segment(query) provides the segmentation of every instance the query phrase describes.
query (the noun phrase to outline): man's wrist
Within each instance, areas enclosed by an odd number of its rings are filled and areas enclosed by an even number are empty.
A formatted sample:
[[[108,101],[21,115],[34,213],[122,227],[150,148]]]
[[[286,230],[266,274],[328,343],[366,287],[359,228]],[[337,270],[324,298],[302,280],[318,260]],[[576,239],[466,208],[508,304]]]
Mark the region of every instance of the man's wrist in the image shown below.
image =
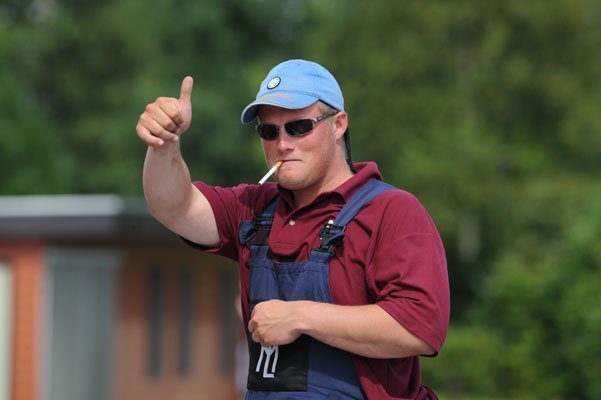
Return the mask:
[[[175,151],[179,149],[180,147],[180,141],[175,142],[168,140],[164,140],[164,141],[163,145],[154,146],[150,145],[148,145],[149,152],[150,151],[156,152],[160,153],[163,153]]]
[[[308,334],[311,332],[313,319],[312,318],[315,308],[316,302],[310,301],[300,300],[298,301],[294,301],[293,308],[294,327],[296,331],[300,334]]]

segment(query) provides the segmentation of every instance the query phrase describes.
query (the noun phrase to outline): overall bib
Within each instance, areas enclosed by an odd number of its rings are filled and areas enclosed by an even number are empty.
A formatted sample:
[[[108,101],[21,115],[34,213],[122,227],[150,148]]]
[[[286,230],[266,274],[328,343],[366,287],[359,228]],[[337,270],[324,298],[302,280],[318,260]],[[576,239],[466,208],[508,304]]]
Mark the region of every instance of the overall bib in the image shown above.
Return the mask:
[[[269,258],[268,238],[276,208],[277,196],[254,221],[241,221],[239,235],[241,243],[249,247],[251,255],[249,263],[250,273],[250,301],[251,313],[254,306],[263,301],[277,299],[287,301],[306,300],[333,303],[329,288],[329,261],[334,253],[334,247],[342,245],[345,227],[368,202],[381,193],[395,188],[381,181],[371,179],[343,207],[335,221],[329,221],[320,232],[321,246],[311,251],[309,260],[300,262],[278,262]],[[253,341],[249,334],[248,340],[250,355],[247,400],[262,399],[365,399],[350,353],[327,345],[306,335],[302,335],[289,345],[264,347]]]

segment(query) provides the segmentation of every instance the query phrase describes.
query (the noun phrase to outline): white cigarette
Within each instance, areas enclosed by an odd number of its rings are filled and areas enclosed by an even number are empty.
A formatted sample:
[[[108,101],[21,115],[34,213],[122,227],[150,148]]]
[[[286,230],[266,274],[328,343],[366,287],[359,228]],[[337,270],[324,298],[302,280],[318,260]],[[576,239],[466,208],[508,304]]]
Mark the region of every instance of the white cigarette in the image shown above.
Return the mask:
[[[274,174],[281,165],[284,162],[280,160],[281,161],[276,162],[274,165],[259,182],[259,185],[261,185]]]

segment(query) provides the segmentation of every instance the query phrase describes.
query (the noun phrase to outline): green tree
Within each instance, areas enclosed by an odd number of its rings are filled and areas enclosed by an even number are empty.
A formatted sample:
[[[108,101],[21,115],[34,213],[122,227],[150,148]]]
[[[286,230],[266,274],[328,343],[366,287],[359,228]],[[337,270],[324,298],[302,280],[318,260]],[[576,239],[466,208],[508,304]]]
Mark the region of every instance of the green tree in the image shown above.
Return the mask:
[[[600,82],[595,78],[601,70],[599,4],[587,1],[545,1],[523,2],[515,0],[499,2],[331,2],[332,9],[344,9],[342,18],[333,21],[317,2],[314,13],[328,22],[317,24],[308,50],[312,57],[330,67],[345,91],[356,159],[376,159],[387,180],[418,195],[430,211],[438,225],[446,245],[452,292],[452,324],[449,340],[439,359],[427,360],[425,378],[441,384],[440,388],[461,399],[471,394],[488,398],[598,398],[597,384],[591,374],[598,374],[598,345],[596,320],[601,304],[590,288],[597,274],[589,274],[592,263],[581,264],[579,253],[563,247],[587,230],[584,223],[590,210],[583,212],[581,206],[599,180],[601,148]],[[593,234],[581,238],[581,250],[597,246]],[[583,324],[574,341],[563,338]],[[573,283],[574,291],[557,287],[561,281]],[[581,302],[583,311],[574,311]]]
[[[346,8],[343,18],[319,24],[310,41],[311,55],[331,68],[342,84],[346,97],[356,158],[376,160],[388,180],[417,194],[433,214],[445,238],[454,290],[454,312],[459,317],[478,288],[480,279],[504,248],[515,244],[516,235],[529,229],[536,236],[555,235],[560,220],[534,206],[542,204],[562,211],[572,206],[574,193],[598,179],[601,148],[600,85],[595,77],[601,68],[601,58],[597,49],[601,39],[597,8],[590,2],[545,1],[525,3],[517,0],[498,2],[465,1],[461,2],[340,2],[335,9]]]
[[[598,380],[601,370],[601,294],[598,288],[601,277],[601,246],[598,239],[601,234],[601,188],[598,184],[583,193],[581,205],[576,215],[568,219],[558,238],[539,245],[539,252],[527,251],[515,254],[507,254],[496,263],[482,288],[480,308],[475,312],[478,321],[500,338],[502,351],[497,354],[497,390],[508,395],[515,393],[526,393],[536,397],[594,399],[601,397],[601,385]]]
[[[13,74],[15,60],[28,60],[35,56],[37,50],[34,42],[41,37],[35,33],[9,20],[5,14],[0,13],[0,169],[2,173],[0,180],[0,194],[31,193],[54,193],[74,190],[70,183],[74,175],[73,159],[67,151],[65,143],[60,136],[58,127],[52,120],[47,111],[40,103],[31,87],[24,86]]]
[[[45,149],[47,140],[54,140],[58,150],[42,155],[52,166],[31,159],[32,170],[42,174],[55,170],[62,180],[48,185],[44,191],[93,192],[141,193],[141,168],[145,151],[135,134],[135,125],[146,104],[161,96],[177,96],[182,78],[189,74],[197,79],[193,96],[194,117],[191,129],[183,138],[183,151],[193,175],[213,183],[228,184],[255,180],[261,176],[264,164],[252,128],[240,126],[239,115],[244,105],[252,99],[266,69],[285,57],[295,56],[303,26],[303,6],[294,1],[190,0],[149,4],[140,0],[88,2],[67,0],[55,3],[35,1],[9,4],[0,9],[3,23],[9,35],[2,45],[5,57],[2,66],[7,86],[12,83],[12,92],[2,90],[7,102],[18,96],[28,99],[28,110],[13,116],[14,126],[9,129],[19,133],[19,147],[4,159],[8,163],[17,158],[30,159],[32,145]],[[27,114],[42,119],[41,125],[55,130],[50,139],[34,136]],[[27,190],[8,182],[2,190],[14,193],[32,192],[42,188]],[[44,3],[49,9],[37,10]],[[2,117],[2,123],[8,123],[8,118]],[[71,174],[63,173],[70,167]]]

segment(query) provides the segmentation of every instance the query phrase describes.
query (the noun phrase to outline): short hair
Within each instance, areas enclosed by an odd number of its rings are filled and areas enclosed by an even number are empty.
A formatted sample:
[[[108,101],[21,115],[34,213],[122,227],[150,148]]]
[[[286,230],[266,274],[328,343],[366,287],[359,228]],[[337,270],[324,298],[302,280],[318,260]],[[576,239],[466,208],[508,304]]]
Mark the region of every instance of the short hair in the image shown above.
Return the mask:
[[[339,111],[320,100],[317,102],[317,106],[321,113],[325,115],[326,114],[337,112]],[[333,119],[328,119],[328,125],[331,127],[333,124]]]
[[[323,115],[333,113],[341,111],[337,109],[332,107],[326,103],[320,100],[317,103],[317,107]],[[328,118],[327,120],[328,126],[331,130],[332,128],[334,123],[334,119],[332,118]],[[345,158],[348,156],[347,152],[346,145],[343,145],[343,151]]]

